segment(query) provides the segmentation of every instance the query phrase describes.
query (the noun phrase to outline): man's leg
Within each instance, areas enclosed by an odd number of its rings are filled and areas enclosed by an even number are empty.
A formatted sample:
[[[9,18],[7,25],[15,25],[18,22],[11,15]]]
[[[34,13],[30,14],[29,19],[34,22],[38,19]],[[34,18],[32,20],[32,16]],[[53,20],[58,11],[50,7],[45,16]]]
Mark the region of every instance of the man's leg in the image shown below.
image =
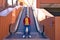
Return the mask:
[[[31,30],[30,24],[28,27],[28,37],[31,38],[30,32]]]
[[[26,36],[26,26],[24,24],[24,31],[23,38],[27,37]]]

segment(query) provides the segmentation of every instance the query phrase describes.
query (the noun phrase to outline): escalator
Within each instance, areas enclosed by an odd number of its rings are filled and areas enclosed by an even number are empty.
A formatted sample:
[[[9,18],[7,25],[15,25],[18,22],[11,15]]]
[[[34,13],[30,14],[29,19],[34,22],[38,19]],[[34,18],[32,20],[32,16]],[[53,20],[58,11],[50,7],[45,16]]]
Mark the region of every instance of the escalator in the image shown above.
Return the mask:
[[[31,31],[30,29],[31,33],[30,33],[33,39],[34,38],[38,38],[42,35],[39,35],[39,33],[37,31],[36,23],[34,18],[33,11],[31,7],[28,8],[30,9],[27,10],[27,6],[26,8],[25,6],[24,11],[21,18],[22,18],[19,23],[18,27],[17,34],[21,34],[21,38],[22,37],[24,30],[23,20],[25,16],[26,13],[27,15],[27,12],[29,10],[28,14],[29,12],[30,21],[31,19],[31,25],[30,23]]]
[[[24,29],[23,20],[27,13],[28,12],[29,14],[30,19],[31,21],[31,25],[30,23],[31,31],[30,29],[31,33],[30,33],[32,37],[30,38],[44,38],[42,36],[38,31],[36,23],[35,18],[33,14],[33,10],[32,7],[28,7],[30,8],[27,10],[27,7],[24,7],[22,13],[21,18],[20,18],[18,26],[16,32],[11,35],[10,35],[6,38],[14,38],[12,39],[16,38],[14,39],[24,38],[22,37],[23,35]],[[29,10],[29,13],[28,11]]]

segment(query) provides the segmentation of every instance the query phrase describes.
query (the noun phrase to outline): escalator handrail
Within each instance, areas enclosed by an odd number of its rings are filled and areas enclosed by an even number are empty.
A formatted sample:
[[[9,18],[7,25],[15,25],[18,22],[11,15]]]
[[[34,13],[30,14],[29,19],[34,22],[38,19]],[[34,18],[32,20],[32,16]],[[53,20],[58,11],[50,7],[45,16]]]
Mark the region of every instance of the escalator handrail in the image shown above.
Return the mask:
[[[44,25],[40,25],[43,27],[43,31],[41,31],[40,27],[39,29],[39,24],[36,23],[39,23],[38,20],[37,21],[35,16],[34,19],[36,25],[36,29],[40,36],[44,37],[42,38],[47,38],[44,32]],[[34,15],[34,14],[33,13],[33,15]]]
[[[17,20],[14,31],[12,32],[10,31],[12,26],[11,25],[10,23],[9,30],[10,33],[15,33],[18,27],[19,20],[21,19],[21,14],[22,16],[23,7],[22,9],[18,16]]]
[[[33,15],[35,23],[36,28],[37,32],[41,33],[39,26],[40,25],[36,23],[39,21],[37,21],[35,16],[34,15],[34,11],[33,14]],[[33,9],[31,10],[33,11]]]
[[[32,13],[34,20],[36,30],[38,33],[38,31],[35,19],[33,12],[33,10],[31,6],[32,12]]]
[[[23,8],[19,21],[17,29],[15,32],[17,32],[19,28],[20,22],[21,21],[24,9],[24,6]]]
[[[18,20],[16,25],[16,29],[15,32],[17,32],[18,28],[19,22],[21,18],[24,7],[23,7],[19,15]]]
[[[41,32],[40,30],[39,23],[36,17],[34,15],[36,23],[38,31]],[[34,11],[33,10],[33,12],[34,12]]]
[[[15,29],[17,30],[19,22],[21,18],[23,10],[23,7],[19,15],[16,25],[17,28]]]

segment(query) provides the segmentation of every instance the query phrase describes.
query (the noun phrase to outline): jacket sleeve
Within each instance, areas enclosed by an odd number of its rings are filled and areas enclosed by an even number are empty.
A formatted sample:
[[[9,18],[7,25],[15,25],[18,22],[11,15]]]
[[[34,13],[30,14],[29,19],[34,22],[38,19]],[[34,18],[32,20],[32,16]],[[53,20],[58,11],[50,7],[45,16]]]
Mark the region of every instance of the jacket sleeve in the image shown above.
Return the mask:
[[[31,22],[30,17],[29,19],[29,25]]]
[[[25,17],[23,20],[23,24],[25,24]]]

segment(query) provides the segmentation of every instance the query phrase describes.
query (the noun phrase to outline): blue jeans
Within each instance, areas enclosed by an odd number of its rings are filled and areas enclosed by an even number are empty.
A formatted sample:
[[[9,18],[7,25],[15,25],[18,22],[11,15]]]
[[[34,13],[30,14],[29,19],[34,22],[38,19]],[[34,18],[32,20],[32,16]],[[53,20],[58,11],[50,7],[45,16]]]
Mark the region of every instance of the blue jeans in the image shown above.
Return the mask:
[[[25,37],[27,35],[25,34],[30,35],[30,25],[24,25],[24,33]],[[26,28],[28,28],[28,33],[26,33]]]

